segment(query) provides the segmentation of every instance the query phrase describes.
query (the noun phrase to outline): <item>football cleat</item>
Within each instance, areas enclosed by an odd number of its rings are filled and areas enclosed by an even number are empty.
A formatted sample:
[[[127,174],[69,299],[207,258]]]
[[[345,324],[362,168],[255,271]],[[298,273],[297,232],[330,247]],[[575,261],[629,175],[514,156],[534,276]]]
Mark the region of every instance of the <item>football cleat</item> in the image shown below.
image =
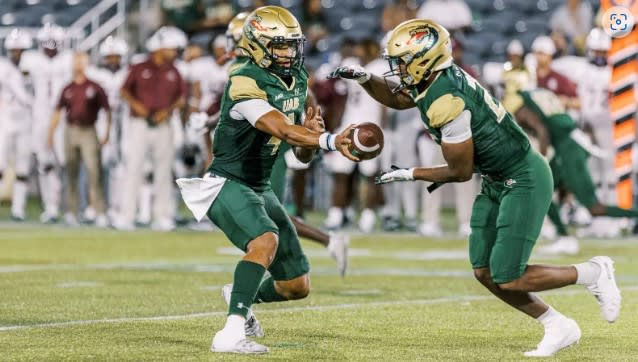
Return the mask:
[[[71,227],[75,227],[79,226],[79,223],[76,217],[73,213],[67,212],[69,213],[65,213],[64,217],[64,221],[66,225]]]
[[[572,319],[566,318],[562,318],[547,328],[545,328],[545,333],[543,338],[535,350],[529,351],[524,353],[524,356],[529,357],[550,357],[563,349],[578,343],[581,337],[581,331],[577,323]]]
[[[227,353],[250,354],[262,354],[270,352],[267,347],[245,338],[234,341],[230,340],[229,336],[223,330],[216,333],[211,345],[211,351],[218,353]]]
[[[362,211],[359,221],[359,228],[361,232],[365,233],[369,233],[373,230],[376,223],[376,213],[372,210],[367,208]]]
[[[422,223],[419,227],[418,232],[420,235],[430,237],[440,237],[444,234],[443,233],[441,229],[437,224],[431,223]]]
[[[344,214],[342,208],[332,207],[328,211],[327,216],[323,224],[326,229],[331,230],[336,230],[341,228],[344,224]]]
[[[614,323],[620,314],[621,304],[621,294],[616,284],[614,273],[615,272],[613,260],[606,256],[596,256],[589,261],[596,264],[600,267],[600,274],[596,282],[586,287],[597,300],[600,306],[603,317],[610,323]]]
[[[327,247],[330,255],[337,263],[339,274],[343,277],[346,273],[348,261],[348,252],[349,238],[347,235],[339,233],[330,233],[330,238],[329,243]]]
[[[256,318],[251,308],[246,316],[245,329],[245,336],[250,337],[263,338],[265,335],[264,331],[259,322]],[[232,288],[233,284],[227,284],[222,287],[221,293],[223,298],[227,305],[229,305],[231,296]]]

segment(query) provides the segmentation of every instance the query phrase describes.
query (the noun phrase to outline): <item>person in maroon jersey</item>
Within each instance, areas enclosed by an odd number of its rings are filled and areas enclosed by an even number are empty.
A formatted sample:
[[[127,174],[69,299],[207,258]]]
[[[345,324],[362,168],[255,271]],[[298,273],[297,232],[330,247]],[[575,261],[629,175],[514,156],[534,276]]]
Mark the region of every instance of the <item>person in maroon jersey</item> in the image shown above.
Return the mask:
[[[111,114],[107,96],[103,88],[86,77],[85,71],[89,63],[89,59],[87,53],[75,53],[73,60],[73,75],[72,82],[65,87],[62,92],[51,120],[48,136],[48,148],[53,149],[54,135],[64,109],[66,113],[67,125],[64,138],[64,147],[66,158],[66,169],[69,182],[67,192],[67,211],[65,215],[65,222],[69,225],[73,226],[77,225],[78,201],[79,197],[78,186],[80,162],[84,162],[88,173],[89,191],[89,205],[96,211],[98,216],[95,220],[96,226],[105,227],[108,223],[105,214],[103,191],[100,185],[100,147],[108,142],[111,119]],[[99,110],[106,111],[107,131],[105,138],[99,142],[95,126]]]
[[[563,75],[555,71],[551,67],[551,63],[556,52],[556,48],[552,39],[547,36],[538,36],[532,44],[532,50],[537,62],[537,67],[536,71],[537,77],[537,86],[551,91],[559,97],[565,108],[577,110],[580,109],[580,102],[576,90],[576,85]]]
[[[143,166],[147,149],[150,149],[153,162],[153,219],[152,228],[156,230],[171,230],[175,228],[173,202],[173,185],[172,168],[174,157],[173,136],[169,121],[174,110],[181,108],[185,103],[186,84],[173,62],[176,57],[175,37],[168,31],[160,29],[148,40],[147,45],[150,54],[147,60],[131,67],[121,91],[122,99],[130,104],[131,114],[126,141],[128,153],[124,157],[127,178],[122,191],[122,210],[114,225],[119,230],[133,230],[137,198],[143,178]]]

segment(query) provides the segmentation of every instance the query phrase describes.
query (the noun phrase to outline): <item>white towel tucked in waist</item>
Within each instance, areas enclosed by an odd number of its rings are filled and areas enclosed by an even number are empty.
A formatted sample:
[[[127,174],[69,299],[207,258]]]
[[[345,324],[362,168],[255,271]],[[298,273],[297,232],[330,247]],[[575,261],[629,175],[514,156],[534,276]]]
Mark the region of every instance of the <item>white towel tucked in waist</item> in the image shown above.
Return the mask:
[[[226,180],[224,177],[216,177],[194,178],[182,178],[175,180],[179,187],[183,199],[189,209],[193,214],[198,223],[205,215],[221,190]]]

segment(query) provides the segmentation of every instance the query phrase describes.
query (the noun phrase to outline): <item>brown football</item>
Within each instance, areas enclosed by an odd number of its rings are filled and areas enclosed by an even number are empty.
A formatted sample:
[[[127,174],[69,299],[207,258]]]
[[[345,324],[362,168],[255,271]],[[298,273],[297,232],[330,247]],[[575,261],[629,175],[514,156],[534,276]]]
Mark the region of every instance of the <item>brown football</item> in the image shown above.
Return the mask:
[[[361,160],[368,160],[377,157],[382,151],[384,144],[384,135],[382,129],[374,123],[366,122],[356,126],[350,136],[352,143],[350,147],[350,150],[353,155]]]

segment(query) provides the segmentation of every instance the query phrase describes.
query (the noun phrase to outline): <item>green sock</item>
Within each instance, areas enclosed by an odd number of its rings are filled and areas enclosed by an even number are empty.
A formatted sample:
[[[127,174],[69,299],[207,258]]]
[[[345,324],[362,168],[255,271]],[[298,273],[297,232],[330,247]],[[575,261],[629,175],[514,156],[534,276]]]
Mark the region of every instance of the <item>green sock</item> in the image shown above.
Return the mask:
[[[229,315],[239,315],[245,318],[252,304],[266,269],[261,265],[253,262],[242,260],[237,265],[234,275],[234,279],[229,308]]]
[[[638,216],[638,209],[624,209],[619,207],[613,206],[605,206],[605,215],[612,217],[620,217],[637,218]]]
[[[272,277],[270,277],[263,281],[255,297],[254,302],[255,304],[259,303],[278,302],[288,300],[276,292],[275,287],[274,281]]]
[[[557,232],[558,236],[567,236],[568,232],[566,227],[562,221],[560,217],[558,206],[553,202],[550,205],[548,212],[548,216],[551,222],[555,225]]]

